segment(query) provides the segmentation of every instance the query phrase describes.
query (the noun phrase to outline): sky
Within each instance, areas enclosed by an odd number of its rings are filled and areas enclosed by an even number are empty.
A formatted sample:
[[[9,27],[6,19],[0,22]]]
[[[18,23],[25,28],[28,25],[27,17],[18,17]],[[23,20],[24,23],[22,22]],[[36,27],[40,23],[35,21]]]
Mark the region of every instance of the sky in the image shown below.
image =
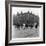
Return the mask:
[[[26,7],[12,7],[12,15],[16,14],[15,15],[17,14],[17,12],[21,13],[21,11],[24,13],[29,11],[31,14],[31,12],[36,15],[40,15],[40,8],[36,8]]]

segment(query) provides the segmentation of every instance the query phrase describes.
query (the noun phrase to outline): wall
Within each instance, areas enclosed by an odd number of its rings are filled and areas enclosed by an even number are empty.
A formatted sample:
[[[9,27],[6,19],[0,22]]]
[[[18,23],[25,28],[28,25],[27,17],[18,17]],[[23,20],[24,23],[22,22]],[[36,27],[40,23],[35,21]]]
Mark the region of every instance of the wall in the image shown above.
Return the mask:
[[[5,0],[0,0],[0,46],[5,46],[5,31],[6,25],[5,20],[6,22],[5,15]],[[35,44],[33,45],[15,45],[18,46],[46,46],[46,44]],[[35,1],[38,2],[38,1],[41,2],[46,2],[46,0],[31,0],[35,2]],[[30,0],[21,0],[24,1],[32,1]]]

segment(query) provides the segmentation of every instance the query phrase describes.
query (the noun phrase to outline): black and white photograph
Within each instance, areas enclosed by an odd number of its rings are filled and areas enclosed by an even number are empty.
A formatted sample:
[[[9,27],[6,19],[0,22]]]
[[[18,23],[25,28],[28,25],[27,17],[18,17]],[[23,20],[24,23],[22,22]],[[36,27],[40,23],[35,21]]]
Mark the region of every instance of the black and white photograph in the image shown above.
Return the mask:
[[[45,10],[44,12],[45,8],[44,10],[45,6],[44,8],[44,3],[34,2],[23,2],[19,1],[21,2],[17,1],[19,2],[15,1],[17,2],[12,2],[8,4],[8,42],[9,46],[11,44],[20,44],[18,43],[22,44],[20,43],[24,44],[22,43],[26,44],[31,43],[29,44],[36,43],[44,43],[45,41],[44,37],[45,38],[44,36],[46,35],[44,35],[45,33],[44,25],[45,27],[44,22],[45,12],[44,14]]]
[[[15,38],[26,38],[30,37],[28,38],[35,37],[39,37],[39,32],[40,28],[39,30],[40,27],[40,23],[39,25],[40,20],[40,16],[38,15],[40,15],[39,10],[40,12],[39,8],[35,9],[37,8],[27,8],[23,7],[25,8],[21,7],[13,7],[12,10],[12,18],[13,16],[12,24],[13,22],[12,27],[12,37]]]

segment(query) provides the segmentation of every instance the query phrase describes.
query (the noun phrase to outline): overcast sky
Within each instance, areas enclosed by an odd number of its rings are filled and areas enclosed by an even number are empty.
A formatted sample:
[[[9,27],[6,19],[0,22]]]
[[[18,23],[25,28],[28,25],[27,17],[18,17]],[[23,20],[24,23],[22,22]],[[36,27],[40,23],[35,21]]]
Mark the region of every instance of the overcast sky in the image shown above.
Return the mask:
[[[27,11],[31,12],[32,10],[32,13],[36,15],[40,15],[40,8],[34,8],[28,7],[30,8],[26,7],[12,7],[12,15],[17,14],[17,12],[21,13],[22,10],[23,14],[25,12],[29,12]]]

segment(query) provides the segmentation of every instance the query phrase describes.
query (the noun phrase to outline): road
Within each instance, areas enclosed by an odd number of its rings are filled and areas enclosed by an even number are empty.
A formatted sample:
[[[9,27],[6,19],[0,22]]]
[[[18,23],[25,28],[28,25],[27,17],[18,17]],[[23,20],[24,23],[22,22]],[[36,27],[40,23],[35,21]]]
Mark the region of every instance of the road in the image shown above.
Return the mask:
[[[34,37],[38,37],[39,35],[39,27],[36,29],[34,26],[31,30],[31,28],[22,29],[24,28],[18,29],[14,27],[16,26],[13,26],[12,29],[12,38],[24,38],[31,37],[29,38]]]

